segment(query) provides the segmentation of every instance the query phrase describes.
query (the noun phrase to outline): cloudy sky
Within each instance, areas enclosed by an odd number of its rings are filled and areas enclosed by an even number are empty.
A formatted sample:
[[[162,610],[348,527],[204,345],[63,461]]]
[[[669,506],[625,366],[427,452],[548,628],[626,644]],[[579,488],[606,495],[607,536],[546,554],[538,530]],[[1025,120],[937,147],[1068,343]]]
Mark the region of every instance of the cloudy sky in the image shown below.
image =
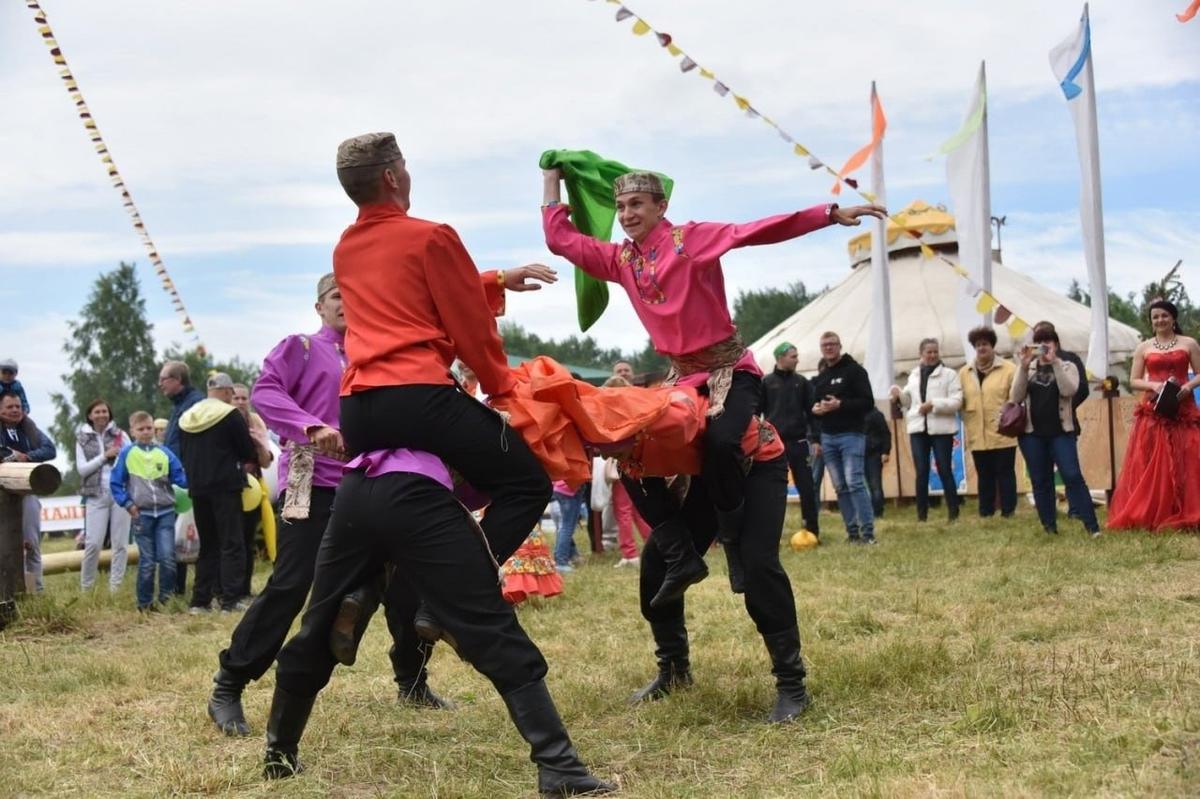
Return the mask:
[[[205,343],[220,357],[260,358],[283,334],[316,327],[311,307],[314,280],[329,268],[331,247],[355,213],[335,182],[332,157],[340,139],[369,130],[395,130],[414,176],[413,214],[454,224],[482,269],[540,260],[564,269],[545,249],[540,233],[538,155],[547,148],[584,148],[677,178],[672,219],[746,220],[830,200],[830,178],[810,171],[764,123],[748,120],[694,72],[684,76],[651,37],[634,37],[609,3],[585,0],[486,0],[203,3],[162,0],[114,3],[44,0],[45,10],[81,88]],[[869,82],[875,79],[889,120],[886,160],[890,205],[948,201],[942,162],[925,158],[961,124],[980,59],[988,62],[992,213],[1006,215],[1004,262],[1060,290],[1086,275],[1078,234],[1078,167],[1069,115],[1046,56],[1078,23],[1077,2],[786,3],[769,0],[637,0],[629,6],[827,162],[837,165],[867,140]],[[60,385],[65,324],[82,305],[95,275],[123,260],[137,262],[159,344],[187,341],[77,117],[24,3],[0,7],[0,269],[0,295],[10,330],[0,356],[17,358],[38,419],[49,421],[48,393]],[[1099,0],[1091,4],[1110,282],[1118,292],[1133,291],[1183,257],[1189,279],[1200,260],[1200,19],[1182,26],[1173,17],[1185,0]],[[845,231],[829,230],[783,245],[739,251],[725,260],[730,292],[803,280],[811,289],[840,281],[848,272]],[[570,277],[557,287],[511,300],[509,317],[544,336],[576,333]],[[639,349],[645,339],[623,295],[591,332],[605,345]]]

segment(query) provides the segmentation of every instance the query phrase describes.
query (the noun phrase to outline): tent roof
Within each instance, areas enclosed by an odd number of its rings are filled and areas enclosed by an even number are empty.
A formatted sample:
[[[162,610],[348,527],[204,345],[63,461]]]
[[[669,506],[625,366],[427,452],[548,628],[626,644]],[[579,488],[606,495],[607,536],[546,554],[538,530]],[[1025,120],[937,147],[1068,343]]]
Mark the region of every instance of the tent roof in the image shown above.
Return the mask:
[[[942,205],[932,206],[919,198],[888,219],[886,235],[889,253],[907,249],[919,248],[921,242],[932,245],[956,242],[955,219]],[[851,239],[848,244],[851,263],[856,264],[871,257],[872,231],[867,231]],[[905,231],[921,234],[919,240]]]
[[[894,367],[896,375],[910,371],[917,364],[919,342],[928,336],[939,339],[943,361],[955,367],[966,362],[963,338],[956,321],[955,306],[964,280],[948,264],[920,256],[919,243],[896,228],[896,243],[888,245],[893,325]],[[784,340],[798,347],[800,371],[814,371],[820,359],[818,342],[822,332],[833,331],[841,337],[844,352],[864,363],[872,307],[871,270],[868,239],[866,255],[842,282],[828,290],[750,346],[760,366],[767,371],[774,367],[773,349]],[[1054,323],[1064,349],[1075,352],[1086,360],[1090,329],[1090,309],[998,262],[993,260],[993,294],[1015,314],[1032,323],[1045,319]],[[945,226],[948,213],[916,202],[901,214],[913,209],[925,219],[930,236],[947,237],[936,243],[924,234],[920,241],[949,245],[937,247],[948,259],[957,260],[953,227],[935,233],[934,226]],[[1141,337],[1134,327],[1109,319],[1110,363],[1118,364],[1129,358]],[[1014,344],[1004,326],[996,326],[999,353],[1011,357]],[[851,260],[856,259],[854,242],[868,238],[860,235],[851,241]]]

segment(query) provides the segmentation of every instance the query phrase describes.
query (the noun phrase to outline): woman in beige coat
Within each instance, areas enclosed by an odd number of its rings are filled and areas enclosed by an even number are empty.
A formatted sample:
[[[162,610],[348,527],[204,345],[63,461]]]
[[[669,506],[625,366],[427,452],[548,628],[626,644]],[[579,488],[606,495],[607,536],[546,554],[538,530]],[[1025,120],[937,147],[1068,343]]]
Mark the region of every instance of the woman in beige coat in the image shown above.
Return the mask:
[[[1016,369],[1013,364],[995,354],[996,335],[990,327],[978,327],[969,332],[968,339],[975,352],[975,358],[962,367],[959,373],[963,399],[962,412],[966,448],[971,454],[977,477],[980,517],[991,517],[995,512],[998,495],[1002,517],[1010,517],[1015,513],[1017,498],[1015,465],[1016,439],[1003,435],[998,431],[1001,411],[1010,394]]]

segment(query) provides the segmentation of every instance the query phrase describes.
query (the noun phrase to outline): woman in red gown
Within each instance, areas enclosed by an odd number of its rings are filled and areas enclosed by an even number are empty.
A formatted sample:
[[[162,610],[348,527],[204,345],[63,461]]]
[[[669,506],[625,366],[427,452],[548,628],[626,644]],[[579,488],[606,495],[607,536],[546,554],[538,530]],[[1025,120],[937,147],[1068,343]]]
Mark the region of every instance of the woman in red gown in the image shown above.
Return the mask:
[[[1177,323],[1178,310],[1170,301],[1158,300],[1150,305],[1150,320],[1155,336],[1140,344],[1134,354],[1130,387],[1146,393],[1134,411],[1134,423],[1123,467],[1112,501],[1108,529],[1185,530],[1200,530],[1200,412],[1193,399],[1193,391],[1200,383],[1200,347],[1195,339],[1183,335]],[[1156,394],[1168,379],[1180,386],[1178,414],[1173,418],[1157,414],[1153,408]],[[1189,368],[1198,376],[1189,380]]]

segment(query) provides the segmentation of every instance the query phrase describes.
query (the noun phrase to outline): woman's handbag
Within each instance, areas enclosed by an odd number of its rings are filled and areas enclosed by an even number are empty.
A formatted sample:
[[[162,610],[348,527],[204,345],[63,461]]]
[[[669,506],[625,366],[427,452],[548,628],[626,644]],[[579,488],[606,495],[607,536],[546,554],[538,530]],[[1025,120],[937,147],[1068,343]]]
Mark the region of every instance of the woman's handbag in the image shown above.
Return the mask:
[[[1026,410],[1024,404],[1007,401],[1002,407],[1000,415],[998,432],[1003,435],[1016,438],[1026,432]]]

